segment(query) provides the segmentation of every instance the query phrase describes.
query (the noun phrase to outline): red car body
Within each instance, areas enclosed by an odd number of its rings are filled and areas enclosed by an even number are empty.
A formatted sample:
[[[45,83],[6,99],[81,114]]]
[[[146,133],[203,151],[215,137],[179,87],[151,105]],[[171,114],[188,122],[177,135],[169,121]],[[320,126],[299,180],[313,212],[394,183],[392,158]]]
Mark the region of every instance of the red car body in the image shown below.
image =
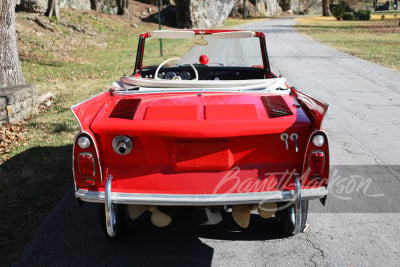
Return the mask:
[[[285,88],[276,88],[272,90],[243,90],[237,88],[249,86],[273,87],[275,82],[283,83],[270,71],[264,34],[256,32],[249,37],[259,39],[264,66],[238,69],[248,73],[244,79],[208,81],[202,79],[204,64],[196,65],[199,79],[187,81],[146,78],[144,73],[151,73],[149,77],[156,77],[157,69],[142,66],[145,41],[153,33],[147,33],[140,36],[134,75],[121,78],[122,87],[109,90],[72,107],[73,112],[80,124],[81,130],[75,139],[73,157],[73,169],[77,198],[83,201],[101,203],[105,205],[106,230],[111,237],[117,235],[118,217],[117,206],[138,205],[167,206],[203,206],[252,205],[262,203],[288,203],[289,214],[295,217],[290,232],[297,233],[303,229],[307,210],[301,203],[311,199],[324,199],[327,194],[329,167],[329,153],[327,136],[320,127],[328,105],[306,94],[284,84]],[[195,30],[194,35],[230,34],[233,30],[203,31]],[[246,79],[254,72],[258,74],[257,79]],[[230,71],[233,69],[221,67],[220,71]]]

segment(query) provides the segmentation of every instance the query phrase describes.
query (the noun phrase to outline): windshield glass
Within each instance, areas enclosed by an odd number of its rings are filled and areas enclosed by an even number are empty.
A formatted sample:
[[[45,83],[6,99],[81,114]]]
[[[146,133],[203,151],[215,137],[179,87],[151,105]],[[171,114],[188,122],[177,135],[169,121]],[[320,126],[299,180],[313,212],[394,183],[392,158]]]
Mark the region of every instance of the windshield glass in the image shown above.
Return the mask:
[[[158,65],[168,58],[179,57],[192,64],[206,64],[210,66],[239,66],[250,67],[263,65],[261,50],[258,37],[234,38],[225,38],[209,36],[203,36],[197,35],[193,38],[185,39],[162,39],[162,56],[160,56],[160,39],[156,38],[150,38],[146,39],[143,60],[143,67]],[[185,64],[183,61],[178,64]],[[203,55],[202,60],[199,59]],[[171,62],[171,64],[176,62]]]

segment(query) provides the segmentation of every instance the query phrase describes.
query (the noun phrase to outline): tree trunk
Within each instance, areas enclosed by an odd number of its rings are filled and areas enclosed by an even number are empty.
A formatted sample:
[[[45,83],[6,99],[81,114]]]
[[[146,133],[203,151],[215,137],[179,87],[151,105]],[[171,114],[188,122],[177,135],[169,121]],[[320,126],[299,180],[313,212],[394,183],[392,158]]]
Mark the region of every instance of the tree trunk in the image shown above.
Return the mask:
[[[97,11],[97,0],[90,0],[91,5],[91,9]]]
[[[60,19],[59,12],[58,0],[48,0],[48,4],[47,9],[45,13],[46,16],[50,18],[54,17],[52,16],[56,17],[57,21],[61,20]]]
[[[244,19],[247,17],[247,13],[246,15],[247,12],[246,7],[246,0],[243,0],[243,19]]]
[[[325,16],[330,16],[329,5],[329,0],[322,0],[322,15]]]
[[[125,16],[129,14],[127,14],[128,0],[117,0],[117,4],[118,8],[117,14],[120,15]]]
[[[15,0],[2,0],[0,4],[0,88],[2,87],[25,84],[25,82],[22,71],[21,66],[19,59],[16,39],[15,16]]]

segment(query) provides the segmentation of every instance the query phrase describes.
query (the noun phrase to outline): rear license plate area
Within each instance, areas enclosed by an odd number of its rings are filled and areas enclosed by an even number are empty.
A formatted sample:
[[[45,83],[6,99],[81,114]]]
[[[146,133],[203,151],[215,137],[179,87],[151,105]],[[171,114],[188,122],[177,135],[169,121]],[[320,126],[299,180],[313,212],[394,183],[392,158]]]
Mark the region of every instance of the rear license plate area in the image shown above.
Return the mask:
[[[228,141],[223,140],[221,141],[200,141],[176,141],[173,158],[174,158],[173,167],[175,171],[222,171],[231,169],[233,162],[233,158]]]

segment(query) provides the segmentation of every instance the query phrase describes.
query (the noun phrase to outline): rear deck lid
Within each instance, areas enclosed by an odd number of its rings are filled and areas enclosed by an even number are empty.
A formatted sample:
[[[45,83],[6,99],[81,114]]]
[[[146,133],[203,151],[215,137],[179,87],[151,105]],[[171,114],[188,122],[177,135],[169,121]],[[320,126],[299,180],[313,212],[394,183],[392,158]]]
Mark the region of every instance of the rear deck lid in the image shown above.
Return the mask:
[[[292,96],[288,95],[275,95],[228,93],[187,93],[171,94],[153,94],[118,97],[103,108],[91,125],[92,130],[96,133],[115,133],[116,131],[120,134],[169,136],[180,137],[223,137],[253,135],[284,132],[289,129],[299,131],[309,129],[311,122],[300,107],[296,105]]]

